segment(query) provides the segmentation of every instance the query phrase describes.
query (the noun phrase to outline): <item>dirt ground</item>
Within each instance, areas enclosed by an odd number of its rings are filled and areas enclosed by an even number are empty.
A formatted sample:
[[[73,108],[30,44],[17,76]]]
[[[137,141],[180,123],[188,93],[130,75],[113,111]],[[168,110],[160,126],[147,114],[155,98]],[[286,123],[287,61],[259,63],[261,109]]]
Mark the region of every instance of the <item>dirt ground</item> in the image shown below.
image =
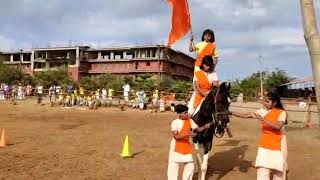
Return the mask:
[[[51,107],[47,104],[43,106],[36,105],[34,101],[26,101],[14,106],[4,102],[0,102],[0,128],[7,128],[10,145],[0,149],[0,179],[24,179],[89,179],[154,180],[161,180],[166,179],[166,174],[169,145],[171,138],[170,123],[176,116],[173,112],[157,113],[152,113],[148,111],[130,110],[122,111],[118,108],[101,108],[97,110],[67,109],[59,107]],[[225,137],[218,139],[214,139],[214,148],[209,161],[209,168],[207,174],[209,180],[219,179],[228,180],[242,179],[247,180],[256,179],[256,169],[252,166],[255,159],[260,128],[256,120],[246,120],[232,117],[233,139]],[[296,180],[315,180],[320,178],[320,137],[319,128],[300,129],[297,124],[290,123],[287,128],[287,133],[289,157],[289,179]],[[129,135],[130,147],[135,157],[123,160],[120,156],[125,135]]]

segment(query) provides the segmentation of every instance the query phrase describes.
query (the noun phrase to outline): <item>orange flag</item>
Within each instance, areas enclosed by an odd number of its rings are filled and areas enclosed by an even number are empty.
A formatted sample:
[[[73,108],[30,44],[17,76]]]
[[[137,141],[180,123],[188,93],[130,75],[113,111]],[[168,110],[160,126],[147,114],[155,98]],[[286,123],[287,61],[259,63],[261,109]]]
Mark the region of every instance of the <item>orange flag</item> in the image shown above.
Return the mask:
[[[190,15],[187,0],[168,0],[168,2],[172,8],[172,27],[168,42],[168,44],[166,45],[170,46],[175,43],[175,42],[181,38],[189,31],[191,26],[190,21]]]

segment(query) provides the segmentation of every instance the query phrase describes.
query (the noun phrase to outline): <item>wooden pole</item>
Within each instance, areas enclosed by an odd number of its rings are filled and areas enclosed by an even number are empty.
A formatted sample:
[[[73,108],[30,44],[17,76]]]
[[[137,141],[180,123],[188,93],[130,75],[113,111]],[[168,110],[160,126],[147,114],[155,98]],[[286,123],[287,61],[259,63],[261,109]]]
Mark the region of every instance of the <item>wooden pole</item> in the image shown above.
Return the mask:
[[[318,31],[315,13],[314,9],[313,0],[300,0],[301,8],[301,12],[303,20],[304,34],[308,49],[311,60],[312,67],[313,73],[313,77],[315,88],[316,97],[317,101],[319,117],[319,122],[320,120],[320,36]]]
[[[158,74],[157,79],[158,83],[158,87],[160,87],[161,78],[160,75],[161,77],[160,70],[160,60],[161,56],[160,58],[161,54],[161,49],[159,44],[158,46]]]

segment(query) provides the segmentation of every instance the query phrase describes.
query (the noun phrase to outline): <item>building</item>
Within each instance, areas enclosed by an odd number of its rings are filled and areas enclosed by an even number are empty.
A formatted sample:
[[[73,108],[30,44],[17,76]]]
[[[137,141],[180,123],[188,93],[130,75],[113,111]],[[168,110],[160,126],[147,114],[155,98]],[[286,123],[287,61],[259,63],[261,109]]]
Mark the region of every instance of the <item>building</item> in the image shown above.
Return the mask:
[[[315,95],[315,91],[313,78],[311,77],[307,77],[303,79],[296,79],[284,84],[278,86],[277,89],[279,93],[282,97],[289,98],[302,98],[307,99],[310,94],[311,94]]]
[[[191,57],[185,54],[166,47],[162,45],[156,45],[154,46],[142,46],[113,48],[101,48],[95,49],[88,46],[63,47],[41,48],[35,48],[30,51],[8,52],[0,52],[0,62],[9,66],[16,66],[21,67],[24,73],[27,74],[33,75],[38,72],[52,70],[54,70],[60,67],[67,67],[70,75],[75,82],[83,76],[92,76],[107,73],[128,76],[135,78],[140,74],[145,73],[150,73],[154,79],[169,77],[188,80],[192,79],[193,73],[194,59]]]

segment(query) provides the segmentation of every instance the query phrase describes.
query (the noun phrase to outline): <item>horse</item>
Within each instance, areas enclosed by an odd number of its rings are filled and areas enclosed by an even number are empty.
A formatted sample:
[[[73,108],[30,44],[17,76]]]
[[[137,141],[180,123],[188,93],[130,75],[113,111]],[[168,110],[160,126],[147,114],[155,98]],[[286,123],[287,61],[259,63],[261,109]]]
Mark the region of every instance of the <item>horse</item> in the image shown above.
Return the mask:
[[[192,138],[198,161],[200,165],[198,169],[199,179],[204,180],[206,174],[208,163],[209,153],[212,147],[212,143],[214,136],[219,138],[223,136],[226,128],[228,133],[231,138],[232,136],[231,132],[227,126],[229,125],[229,107],[231,102],[230,97],[230,90],[231,86],[230,83],[223,82],[219,87],[215,89],[211,89],[211,90],[207,96],[202,102],[199,106],[200,106],[199,110],[195,112],[192,118],[195,123],[200,127],[208,123],[212,123],[211,124],[210,128],[203,132],[197,134]],[[200,155],[200,150],[204,151],[203,152],[203,156]]]

